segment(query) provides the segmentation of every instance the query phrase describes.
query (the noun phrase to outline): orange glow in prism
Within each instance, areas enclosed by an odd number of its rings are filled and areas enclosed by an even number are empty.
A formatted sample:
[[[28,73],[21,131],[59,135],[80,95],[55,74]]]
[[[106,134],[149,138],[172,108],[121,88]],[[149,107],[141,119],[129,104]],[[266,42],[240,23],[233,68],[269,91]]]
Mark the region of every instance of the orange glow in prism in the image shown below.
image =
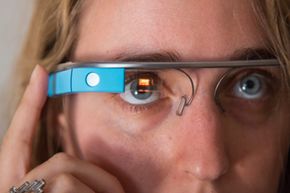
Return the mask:
[[[141,86],[150,86],[150,79],[139,79],[138,83],[140,87]]]

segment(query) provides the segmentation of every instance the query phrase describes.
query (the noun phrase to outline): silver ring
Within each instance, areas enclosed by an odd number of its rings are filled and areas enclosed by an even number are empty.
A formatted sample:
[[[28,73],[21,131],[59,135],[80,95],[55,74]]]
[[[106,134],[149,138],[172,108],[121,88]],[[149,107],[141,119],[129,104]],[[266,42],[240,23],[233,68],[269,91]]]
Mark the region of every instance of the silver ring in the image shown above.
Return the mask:
[[[18,188],[17,188],[13,186],[9,191],[9,193],[43,193],[43,189],[45,185],[46,184],[44,180],[43,179],[41,180],[35,180],[32,182],[31,183],[27,182],[26,182],[23,184]]]

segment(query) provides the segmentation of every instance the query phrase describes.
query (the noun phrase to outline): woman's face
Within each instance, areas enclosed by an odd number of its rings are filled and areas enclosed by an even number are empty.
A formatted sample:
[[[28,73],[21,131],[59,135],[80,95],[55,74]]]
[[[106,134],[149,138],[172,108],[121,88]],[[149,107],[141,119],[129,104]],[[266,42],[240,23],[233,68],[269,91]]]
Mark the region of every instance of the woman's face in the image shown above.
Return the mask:
[[[255,123],[245,118],[244,123],[222,113],[214,101],[213,94],[218,77],[223,73],[225,69],[196,69],[187,71],[197,86],[192,104],[186,108],[182,116],[176,116],[173,112],[166,112],[162,109],[167,104],[158,104],[148,107],[138,107],[127,104],[119,94],[110,94],[82,93],[69,97],[70,104],[68,110],[71,122],[66,124],[70,131],[74,129],[79,149],[84,159],[92,162],[106,169],[118,178],[124,187],[126,192],[138,193],[274,193],[277,189],[280,176],[288,146],[287,119],[281,106],[265,120]],[[122,59],[139,58],[144,55],[153,55],[157,53],[174,53],[183,61],[214,60],[228,60],[243,50],[250,48],[264,48],[266,43],[264,39],[264,35],[255,20],[250,4],[251,0],[202,0],[198,1],[188,0],[177,1],[171,0],[130,0],[108,0],[104,1],[86,0],[84,8],[80,19],[79,36],[73,56],[73,61],[104,61]]]

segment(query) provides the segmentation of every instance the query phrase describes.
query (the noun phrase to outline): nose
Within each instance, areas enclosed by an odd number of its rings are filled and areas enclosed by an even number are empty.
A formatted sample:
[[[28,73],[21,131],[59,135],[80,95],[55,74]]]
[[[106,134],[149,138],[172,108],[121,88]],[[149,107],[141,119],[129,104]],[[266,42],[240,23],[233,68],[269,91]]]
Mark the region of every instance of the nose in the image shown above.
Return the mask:
[[[213,181],[218,179],[225,174],[226,174],[229,168],[229,159],[227,153],[226,141],[227,139],[227,134],[220,110],[216,105],[211,98],[207,101],[206,97],[201,100],[196,99],[186,110],[180,121],[180,138],[183,139],[179,141],[181,149],[179,149],[180,154],[179,157],[179,166],[188,174],[192,175],[196,178],[203,181]]]

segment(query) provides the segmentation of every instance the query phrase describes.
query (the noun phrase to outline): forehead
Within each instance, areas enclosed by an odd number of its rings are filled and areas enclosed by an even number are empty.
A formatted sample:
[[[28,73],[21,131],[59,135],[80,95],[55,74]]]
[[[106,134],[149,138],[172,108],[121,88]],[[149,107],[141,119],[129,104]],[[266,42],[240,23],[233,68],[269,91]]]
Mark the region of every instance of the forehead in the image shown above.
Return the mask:
[[[228,57],[237,50],[246,48],[259,47],[263,47],[263,36],[254,16],[250,1],[246,0],[182,0],[180,1],[172,0],[86,0],[83,8],[79,26],[79,35],[75,52],[73,57],[78,60],[110,60],[122,53],[136,54],[141,53],[149,53],[163,51],[168,51],[177,52],[184,60],[223,59]]]

